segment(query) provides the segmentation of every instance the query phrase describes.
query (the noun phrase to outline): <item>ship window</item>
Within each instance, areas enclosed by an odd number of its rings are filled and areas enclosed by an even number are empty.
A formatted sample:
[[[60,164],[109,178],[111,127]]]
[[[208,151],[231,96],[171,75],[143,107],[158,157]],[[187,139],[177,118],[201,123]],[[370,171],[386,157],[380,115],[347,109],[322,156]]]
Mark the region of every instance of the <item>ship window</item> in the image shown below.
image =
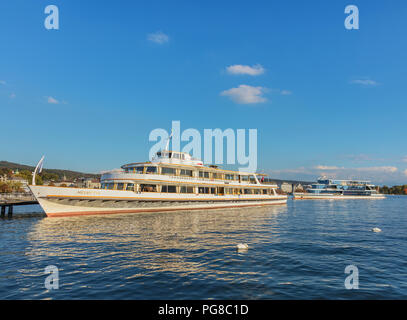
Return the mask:
[[[146,168],[146,173],[149,174],[156,173],[157,171],[157,167],[153,166],[149,167]]]
[[[201,171],[199,171],[199,177],[204,178],[209,178],[209,172]]]
[[[181,186],[180,191],[182,193],[194,193],[193,188],[194,187]]]
[[[255,189],[254,192],[254,194],[261,194],[261,190],[259,189]]]
[[[161,192],[166,193],[176,193],[176,186],[170,186],[172,185],[166,186],[168,185],[163,185],[161,191]]]
[[[264,189],[262,190],[263,194],[267,194],[267,189]]]
[[[180,157],[181,156],[177,153],[173,153],[173,154],[172,158],[179,159]]]
[[[124,183],[118,183],[116,189],[117,190],[123,190],[124,186]]]
[[[157,188],[156,185],[144,184],[140,184],[140,191],[143,192],[157,192]]]
[[[176,169],[174,168],[162,167],[161,172],[162,174],[167,175],[175,175],[176,173]]]
[[[210,188],[206,187],[199,187],[198,189],[198,193],[205,194],[209,194],[210,192]]]
[[[190,176],[191,178],[192,174],[192,170],[181,169],[180,171],[180,175],[186,176]]]
[[[126,190],[131,191],[135,190],[134,189],[134,183],[128,183],[126,189]]]
[[[250,189],[244,189],[244,194],[252,194],[252,190]]]
[[[249,177],[245,175],[241,175],[241,180],[244,181],[248,181],[249,179]]]
[[[114,183],[107,183],[109,184],[105,184],[107,185],[107,189],[112,190],[114,187]]]
[[[137,173],[142,174],[143,172],[144,167],[137,167],[135,168]]]

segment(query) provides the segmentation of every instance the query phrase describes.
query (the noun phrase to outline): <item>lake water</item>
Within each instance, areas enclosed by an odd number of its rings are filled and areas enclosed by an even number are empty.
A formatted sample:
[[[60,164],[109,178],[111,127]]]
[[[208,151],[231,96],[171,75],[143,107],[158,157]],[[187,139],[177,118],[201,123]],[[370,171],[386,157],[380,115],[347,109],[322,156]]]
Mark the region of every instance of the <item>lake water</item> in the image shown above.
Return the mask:
[[[407,299],[407,197],[391,196],[384,200],[302,201],[288,201],[287,205],[266,208],[194,212],[51,218],[36,214],[27,217],[27,213],[42,212],[38,206],[15,208],[15,217],[0,219],[0,299],[321,299]],[[59,269],[59,289],[47,290],[43,284],[47,277],[43,270],[51,264]],[[357,266],[359,273],[359,289],[347,290],[344,285],[347,265]],[[245,252],[236,252],[237,243],[247,243],[250,249]],[[382,229],[381,233],[371,232],[373,226]]]

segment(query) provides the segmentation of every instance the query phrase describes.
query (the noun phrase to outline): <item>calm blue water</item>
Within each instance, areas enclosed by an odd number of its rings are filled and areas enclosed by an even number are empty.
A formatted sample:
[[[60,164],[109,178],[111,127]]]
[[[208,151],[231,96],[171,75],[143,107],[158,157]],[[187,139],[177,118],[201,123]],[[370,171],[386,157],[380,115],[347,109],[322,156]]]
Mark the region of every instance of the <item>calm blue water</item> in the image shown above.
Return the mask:
[[[383,200],[309,201],[289,201],[287,205],[262,209],[177,213],[57,218],[45,218],[41,216],[25,217],[18,215],[11,219],[0,219],[0,299],[317,299],[407,299],[407,197],[393,197]],[[347,290],[344,286],[346,265],[357,265],[359,272],[359,290]],[[44,283],[47,276],[43,271],[50,264],[59,268],[59,290],[45,290]],[[242,241],[250,246],[247,252],[238,253],[234,247]],[[381,227],[382,233],[370,232],[373,227]],[[29,212],[39,212],[39,207],[25,208]]]

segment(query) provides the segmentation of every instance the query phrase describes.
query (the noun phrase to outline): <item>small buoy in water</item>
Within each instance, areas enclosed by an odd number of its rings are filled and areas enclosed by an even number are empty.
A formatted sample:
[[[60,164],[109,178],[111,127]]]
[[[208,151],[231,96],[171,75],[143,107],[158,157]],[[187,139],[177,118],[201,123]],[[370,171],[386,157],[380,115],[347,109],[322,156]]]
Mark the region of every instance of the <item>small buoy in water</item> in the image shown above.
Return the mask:
[[[236,246],[236,247],[238,251],[243,250],[248,250],[248,245],[246,244],[241,243]]]
[[[383,231],[379,228],[376,227],[371,230],[374,232],[379,232]]]

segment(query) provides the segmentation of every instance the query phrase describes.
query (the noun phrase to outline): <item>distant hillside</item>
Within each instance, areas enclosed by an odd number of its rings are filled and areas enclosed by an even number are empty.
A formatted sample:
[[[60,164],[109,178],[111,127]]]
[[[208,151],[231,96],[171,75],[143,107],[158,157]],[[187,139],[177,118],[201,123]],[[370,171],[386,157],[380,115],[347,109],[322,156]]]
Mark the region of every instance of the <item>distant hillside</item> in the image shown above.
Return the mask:
[[[43,168],[43,173],[47,173],[54,174],[58,175],[60,181],[63,179],[64,175],[66,176],[67,180],[74,180],[80,178],[100,178],[100,174],[92,174],[73,171],[68,170],[54,169],[47,169]],[[0,161],[0,169],[5,168],[9,169],[14,170],[18,169],[20,171],[25,170],[29,170],[31,173],[36,167],[21,164],[13,163],[5,161]],[[279,179],[265,178],[265,182],[272,182],[280,185],[285,182],[291,184],[299,184],[306,185],[314,183],[312,182],[303,181],[295,180],[285,180]]]
[[[92,174],[73,171],[68,170],[54,169],[49,169],[43,168],[42,173],[45,173],[56,174],[59,178],[61,181],[65,175],[67,180],[74,180],[80,178],[98,178],[101,176],[97,174]],[[35,167],[21,164],[14,163],[6,161],[0,161],[0,169],[4,168],[6,169],[10,169],[14,171],[17,169],[20,171],[25,170],[29,170],[30,172],[34,172]]]

